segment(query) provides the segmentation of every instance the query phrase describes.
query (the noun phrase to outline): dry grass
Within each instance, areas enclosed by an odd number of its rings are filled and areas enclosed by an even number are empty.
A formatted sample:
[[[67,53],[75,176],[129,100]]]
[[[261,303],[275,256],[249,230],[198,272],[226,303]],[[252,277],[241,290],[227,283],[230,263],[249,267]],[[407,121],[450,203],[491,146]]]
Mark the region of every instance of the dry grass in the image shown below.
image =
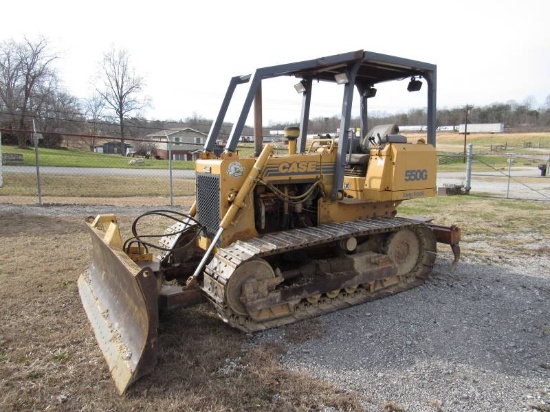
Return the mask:
[[[468,196],[455,196],[420,199],[406,202],[399,207],[399,214],[405,216],[421,215],[433,217],[438,224],[450,225],[454,224],[461,228],[463,240],[461,248],[463,255],[481,258],[485,260],[501,259],[505,256],[495,255],[491,248],[486,248],[486,244],[497,244],[507,251],[506,256],[511,257],[510,249],[518,256],[537,256],[548,252],[547,240],[550,236],[550,228],[547,224],[548,202],[487,198],[470,195]]]
[[[405,412],[405,408],[400,404],[394,401],[388,401],[384,403],[383,407],[383,411],[386,412]]]
[[[169,313],[162,321],[159,336],[159,364],[153,374],[136,383],[124,398],[117,395],[79,299],[76,283],[78,276],[89,263],[90,242],[81,218],[64,216],[54,217],[0,214],[0,237],[3,248],[0,253],[0,325],[0,411],[28,410],[135,411],[239,411],[243,410],[278,411],[304,411],[319,410],[326,406],[341,410],[362,410],[356,393],[340,390],[301,374],[291,373],[282,369],[276,357],[285,349],[285,342],[267,343],[259,347],[244,344],[250,337],[227,326],[205,305]],[[132,219],[121,216],[120,223],[128,228]],[[307,337],[320,333],[312,326]]]
[[[52,206],[67,205],[87,205],[98,206],[105,205],[119,207],[160,207],[169,205],[169,198],[162,196],[136,196],[119,198],[107,197],[90,197],[60,196],[43,196],[42,201],[44,205]],[[20,205],[37,205],[37,198],[34,196],[8,196],[4,197],[0,196],[0,203]],[[174,204],[186,211],[191,206],[195,198],[190,196],[174,196]]]
[[[98,176],[51,174],[43,174],[40,179],[41,193],[45,197],[115,198],[141,196],[168,196],[170,192],[169,177],[157,177],[145,174],[139,177],[127,176]],[[21,173],[4,173],[4,185],[1,191],[0,196],[35,196],[37,192],[37,175]],[[174,196],[188,196],[195,194],[195,179],[173,178],[173,190]]]
[[[550,133],[546,132],[536,132],[532,133],[498,133],[492,134],[490,133],[468,134],[466,138],[467,142],[479,147],[490,149],[491,145],[497,145],[506,144],[515,148],[524,148],[524,143],[530,143],[533,148],[550,143]],[[439,149],[448,145],[458,147],[463,146],[464,140],[464,134],[454,133],[437,133],[437,145]]]

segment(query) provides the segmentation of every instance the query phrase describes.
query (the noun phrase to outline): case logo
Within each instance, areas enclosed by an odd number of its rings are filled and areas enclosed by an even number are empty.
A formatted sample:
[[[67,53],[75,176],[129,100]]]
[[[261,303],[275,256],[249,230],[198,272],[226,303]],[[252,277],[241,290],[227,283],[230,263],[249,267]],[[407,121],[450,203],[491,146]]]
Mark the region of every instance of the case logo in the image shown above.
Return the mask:
[[[312,162],[302,161],[300,162],[283,162],[279,165],[278,170],[281,173],[299,173],[309,172],[314,173],[317,169],[317,162]]]
[[[244,172],[244,167],[238,162],[231,162],[228,167],[227,171],[229,176],[233,177],[234,178],[242,176]]]

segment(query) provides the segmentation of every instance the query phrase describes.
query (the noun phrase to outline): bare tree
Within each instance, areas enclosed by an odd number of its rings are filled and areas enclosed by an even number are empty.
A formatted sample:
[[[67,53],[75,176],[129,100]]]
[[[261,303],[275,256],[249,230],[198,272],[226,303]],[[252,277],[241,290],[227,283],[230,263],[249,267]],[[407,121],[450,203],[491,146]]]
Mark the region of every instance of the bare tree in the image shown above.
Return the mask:
[[[28,115],[40,105],[41,98],[39,90],[44,97],[46,91],[53,91],[52,84],[57,85],[57,76],[51,64],[58,57],[49,53],[47,40],[41,38],[34,43],[26,38],[20,43],[11,40],[0,44],[0,97],[4,109],[9,116],[9,128],[15,128],[15,124],[19,123],[19,130],[24,130],[30,126],[27,121]],[[18,139],[18,147],[26,147],[27,134],[19,132]]]
[[[49,91],[42,96],[40,94],[41,100],[40,104],[36,109],[35,115],[40,121],[40,128],[44,135],[43,145],[47,147],[60,147],[63,141],[62,135],[67,135],[65,143],[69,147],[69,136],[72,132],[76,134],[80,132],[83,119],[79,102],[77,98],[57,87],[53,90]]]
[[[101,121],[105,107],[105,101],[100,94],[96,93],[84,100],[85,113],[87,120],[87,122],[91,124],[87,132],[92,135],[92,139],[89,143],[89,147],[92,152],[95,145],[95,136],[97,136],[99,131],[98,127],[98,123]]]
[[[17,51],[18,45],[13,40],[4,42],[0,47],[0,108],[2,112],[0,119],[2,119],[2,124],[9,129],[13,129],[16,122],[16,113],[19,106],[21,92],[20,81],[22,77],[22,70],[21,63],[18,57]]]
[[[532,95],[530,95],[524,99],[523,104],[524,106],[530,110],[533,110],[536,106],[537,105],[536,98]]]
[[[130,66],[128,53],[124,50],[117,50],[113,48],[104,54],[100,67],[100,77],[102,81],[102,85],[96,89],[105,102],[107,107],[113,110],[119,122],[122,154],[125,155],[124,145],[125,131],[125,122],[128,115],[138,111],[146,107],[148,103],[146,99],[140,98],[140,94],[145,86],[144,79],[136,74],[134,69]]]
[[[20,111],[21,115],[19,124],[20,130],[24,130],[27,122],[27,115],[37,108],[40,102],[32,101],[33,97],[39,97],[37,91],[41,88],[45,90],[52,91],[51,83],[57,83],[57,78],[56,74],[52,67],[52,63],[57,57],[49,54],[48,49],[48,44],[45,39],[41,39],[34,43],[25,39],[18,49],[19,59],[21,63],[21,67],[23,79],[21,83],[22,91],[20,107]],[[19,147],[26,147],[26,134],[19,134],[18,143]]]

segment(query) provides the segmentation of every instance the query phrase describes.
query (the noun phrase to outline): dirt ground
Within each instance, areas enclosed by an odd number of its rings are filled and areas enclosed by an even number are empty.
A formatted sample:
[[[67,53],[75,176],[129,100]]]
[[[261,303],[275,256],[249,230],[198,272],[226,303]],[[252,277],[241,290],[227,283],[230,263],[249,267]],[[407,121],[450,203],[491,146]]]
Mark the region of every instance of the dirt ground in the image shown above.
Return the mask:
[[[154,374],[137,382],[125,397],[117,395],[79,299],[76,280],[90,262],[91,243],[83,222],[84,217],[98,212],[115,211],[123,227],[129,227],[138,213],[152,207],[135,204],[99,207],[90,205],[38,207],[18,204],[0,204],[0,401],[0,411],[65,410],[94,411],[169,410],[360,411],[550,410],[550,349],[550,310],[550,232],[547,203],[455,196],[420,202],[404,210],[411,214],[427,213],[443,224],[457,223],[463,230],[462,248],[465,265],[460,269],[462,277],[439,272],[434,279],[418,291],[364,305],[363,312],[346,310],[336,331],[349,331],[345,340],[370,339],[369,344],[379,348],[380,359],[362,372],[363,383],[333,378],[317,369],[324,365],[334,373],[347,361],[343,359],[338,368],[319,357],[334,357],[321,349],[345,344],[331,339],[331,328],[320,318],[283,328],[275,335],[265,334],[265,340],[228,328],[206,305],[173,312],[162,320],[159,337],[160,359]],[[461,288],[474,291],[472,300],[448,300],[445,309],[471,321],[483,323],[488,316],[495,317],[483,327],[489,331],[508,331],[506,336],[516,347],[504,346],[491,370],[503,377],[497,398],[486,397],[481,403],[461,389],[465,381],[486,395],[493,391],[494,376],[458,368],[445,377],[449,390],[442,389],[437,396],[424,398],[426,386],[437,386],[439,370],[400,364],[402,347],[391,343],[404,342],[405,348],[417,344],[404,323],[392,333],[357,333],[363,318],[378,313],[423,313],[413,319],[419,329],[438,313],[417,307],[422,301],[443,300],[450,291],[459,297]],[[538,296],[531,303],[519,303],[521,284],[515,284],[513,274],[535,260],[538,272],[521,281]],[[464,358],[483,360],[491,342],[482,340],[475,329],[467,330],[454,318],[472,344]],[[513,381],[519,372],[509,365],[529,365],[524,374],[534,374],[533,380]],[[514,316],[515,304],[523,313],[532,315],[530,325],[517,325],[530,317]],[[453,360],[453,350],[443,352],[441,362]],[[441,268],[450,258],[447,252],[437,259]],[[493,305],[489,315],[477,312],[485,305]],[[383,385],[385,377],[391,377],[393,384]],[[401,302],[397,312],[391,309],[396,301]],[[400,388],[399,382],[406,382],[407,390]],[[312,362],[311,354],[320,355]],[[420,299],[410,299],[417,292]]]
[[[76,281],[83,270],[90,264],[91,244],[83,219],[95,212],[116,212],[121,227],[128,228],[139,213],[150,210],[152,206],[48,206],[42,207],[8,204],[0,204],[0,280],[3,286],[0,290],[0,411],[66,410],[85,411],[161,411],[312,410],[324,405],[341,410],[361,410],[357,394],[336,388],[303,374],[285,371],[275,359],[284,349],[280,344],[270,344],[244,352],[244,342],[251,337],[225,325],[206,304],[165,315],[159,331],[160,356],[155,373],[136,383],[125,396],[118,396],[81,304]],[[234,373],[233,359],[246,360],[247,368]],[[272,400],[277,392],[284,395],[276,404]],[[314,335],[316,322],[309,325]],[[307,340],[309,331],[301,336]]]

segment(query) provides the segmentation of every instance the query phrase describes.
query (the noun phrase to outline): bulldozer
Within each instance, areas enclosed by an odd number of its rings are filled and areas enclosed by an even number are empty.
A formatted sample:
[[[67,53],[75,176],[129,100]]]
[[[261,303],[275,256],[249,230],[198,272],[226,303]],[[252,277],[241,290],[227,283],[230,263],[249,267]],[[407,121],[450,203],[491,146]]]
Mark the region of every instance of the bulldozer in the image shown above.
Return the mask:
[[[189,211],[153,210],[135,218],[131,236],[123,240],[115,214],[102,214],[86,219],[93,245],[91,264],[78,279],[80,297],[119,394],[123,394],[132,383],[153,370],[157,361],[159,313],[209,301],[224,323],[248,333],[286,325],[404,291],[423,284],[434,268],[438,243],[450,245],[454,258],[451,269],[460,259],[460,228],[437,225],[429,218],[407,218],[396,214],[402,201],[437,196],[436,115],[436,65],[362,50],[308,60],[260,68],[251,74],[232,77],[195,166],[196,190],[195,201]],[[426,137],[410,142],[395,123],[368,127],[368,100],[376,96],[376,85],[387,82],[408,80],[406,92],[417,92],[427,84]],[[281,77],[292,77],[301,102],[300,122],[284,129],[283,152],[262,138],[262,83]],[[312,92],[320,83],[332,86],[342,95],[340,125],[334,136],[309,133]],[[244,88],[240,109],[221,153],[215,153],[229,108],[238,87]],[[239,155],[239,142],[252,107],[254,123],[254,153],[248,156]],[[160,216],[170,222],[160,236],[141,232],[139,222],[148,216]],[[351,127],[353,96],[358,96],[360,106],[359,127]]]

